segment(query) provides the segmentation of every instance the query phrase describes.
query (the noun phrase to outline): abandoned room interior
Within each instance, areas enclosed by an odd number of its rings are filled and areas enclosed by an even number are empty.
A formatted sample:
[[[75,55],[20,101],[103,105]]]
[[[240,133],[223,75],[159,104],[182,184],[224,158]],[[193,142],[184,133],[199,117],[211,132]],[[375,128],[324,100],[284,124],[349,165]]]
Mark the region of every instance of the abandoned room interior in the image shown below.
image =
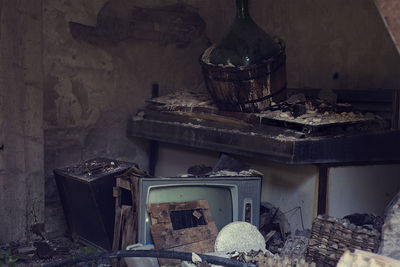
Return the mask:
[[[0,266],[265,266],[400,266],[400,1],[396,0],[125,0],[0,0]]]

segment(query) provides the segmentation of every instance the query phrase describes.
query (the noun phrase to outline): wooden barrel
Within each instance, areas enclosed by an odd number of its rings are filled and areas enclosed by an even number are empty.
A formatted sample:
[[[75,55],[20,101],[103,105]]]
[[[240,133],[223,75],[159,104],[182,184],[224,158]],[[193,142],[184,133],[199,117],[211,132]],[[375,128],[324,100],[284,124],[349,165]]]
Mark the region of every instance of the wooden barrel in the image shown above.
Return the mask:
[[[210,63],[208,57],[214,47],[208,48],[203,54],[200,59],[201,64],[207,88],[211,96],[219,108],[226,111],[259,112],[270,106],[272,100],[277,102],[280,94],[286,87],[286,59],[285,48],[282,42],[280,44],[281,48],[280,53],[272,57],[257,64],[246,66],[218,66]]]

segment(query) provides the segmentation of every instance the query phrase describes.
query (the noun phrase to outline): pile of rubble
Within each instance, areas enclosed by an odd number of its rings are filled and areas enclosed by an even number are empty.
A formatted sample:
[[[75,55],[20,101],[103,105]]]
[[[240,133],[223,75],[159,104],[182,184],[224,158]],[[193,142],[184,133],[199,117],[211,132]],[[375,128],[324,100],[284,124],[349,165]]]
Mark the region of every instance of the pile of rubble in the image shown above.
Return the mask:
[[[93,176],[98,174],[105,173],[117,170],[120,166],[118,161],[110,161],[106,159],[99,158],[91,160],[85,161],[84,161],[74,166],[66,168],[65,171],[68,173],[76,175],[89,176]]]
[[[273,255],[269,253],[265,253],[261,251],[253,251],[253,250],[247,253],[244,252],[236,253],[236,255],[233,255],[232,258],[242,262],[250,263],[254,263],[259,267],[316,267],[316,263],[310,263],[306,262],[305,258],[295,259],[286,256],[282,257],[277,254]]]

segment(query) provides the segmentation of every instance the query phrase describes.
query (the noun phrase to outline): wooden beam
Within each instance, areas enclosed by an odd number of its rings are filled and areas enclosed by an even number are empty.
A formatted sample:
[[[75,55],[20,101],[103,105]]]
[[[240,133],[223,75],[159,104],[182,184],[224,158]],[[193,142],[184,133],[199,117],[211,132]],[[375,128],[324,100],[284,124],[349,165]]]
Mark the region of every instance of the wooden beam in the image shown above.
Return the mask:
[[[394,42],[397,49],[400,55],[400,1],[396,0],[375,0],[375,3],[381,16],[390,35]]]

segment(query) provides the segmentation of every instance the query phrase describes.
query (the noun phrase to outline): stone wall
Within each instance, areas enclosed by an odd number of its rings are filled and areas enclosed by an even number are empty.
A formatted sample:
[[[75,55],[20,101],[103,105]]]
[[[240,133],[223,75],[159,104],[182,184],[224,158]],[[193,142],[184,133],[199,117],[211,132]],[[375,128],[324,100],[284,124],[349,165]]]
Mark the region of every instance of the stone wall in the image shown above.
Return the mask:
[[[31,225],[43,223],[44,217],[43,127],[43,100],[42,81],[43,77],[42,64],[42,10],[41,1],[36,0],[14,1],[0,1],[0,30],[1,34],[0,39],[0,146],[4,145],[0,153],[0,244],[13,240],[15,241],[30,238],[31,234]]]

